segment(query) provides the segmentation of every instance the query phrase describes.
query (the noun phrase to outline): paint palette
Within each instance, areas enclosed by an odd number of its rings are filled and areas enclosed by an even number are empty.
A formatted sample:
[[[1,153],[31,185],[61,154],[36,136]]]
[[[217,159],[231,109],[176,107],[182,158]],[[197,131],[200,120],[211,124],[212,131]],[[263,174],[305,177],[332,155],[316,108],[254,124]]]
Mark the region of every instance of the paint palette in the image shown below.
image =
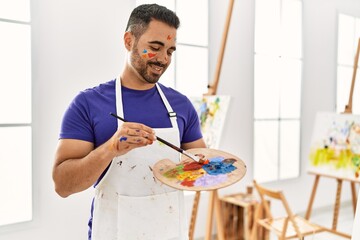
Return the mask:
[[[246,166],[242,160],[231,154],[219,150],[204,148],[194,148],[186,151],[199,156],[204,156],[205,160],[210,160],[206,164],[202,164],[195,161],[184,156],[180,163],[175,163],[168,159],[164,159],[157,162],[153,167],[153,171],[156,178],[163,183],[175,189],[191,191],[202,191],[213,190],[223,188],[233,184],[242,179],[246,172]]]

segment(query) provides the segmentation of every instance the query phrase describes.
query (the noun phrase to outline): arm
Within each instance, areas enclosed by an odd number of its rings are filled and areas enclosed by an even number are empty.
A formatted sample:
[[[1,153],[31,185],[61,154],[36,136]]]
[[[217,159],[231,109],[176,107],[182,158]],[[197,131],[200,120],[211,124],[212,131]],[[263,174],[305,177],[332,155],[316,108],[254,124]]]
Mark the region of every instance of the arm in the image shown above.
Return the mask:
[[[154,131],[149,127],[142,124],[134,123],[124,123],[120,129],[106,142],[102,145],[95,149],[93,143],[85,141],[73,139],[60,139],[55,156],[55,160],[53,168],[53,177],[56,192],[62,197],[66,197],[74,193],[82,191],[93,185],[110,163],[114,157],[125,154],[133,149],[151,144],[155,139]],[[120,137],[126,140],[120,141]]]
[[[187,150],[193,148],[206,148],[206,145],[203,139],[204,138],[201,138],[197,140],[192,142],[187,143],[183,143],[181,146],[182,149]]]

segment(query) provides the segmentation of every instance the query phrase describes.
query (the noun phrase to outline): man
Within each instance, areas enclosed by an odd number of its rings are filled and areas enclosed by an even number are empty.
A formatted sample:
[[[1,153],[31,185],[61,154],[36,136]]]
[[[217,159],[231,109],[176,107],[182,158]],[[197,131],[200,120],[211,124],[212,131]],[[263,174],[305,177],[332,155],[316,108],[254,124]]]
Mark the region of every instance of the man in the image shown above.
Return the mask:
[[[130,16],[124,38],[124,45],[127,50],[127,58],[121,75],[115,79],[79,93],[70,105],[64,116],[61,128],[59,144],[56,151],[53,172],[56,192],[63,197],[82,191],[95,184],[95,195],[92,205],[89,223],[89,239],[98,240],[122,239],[127,240],[138,239],[147,240],[178,239],[182,240],[188,238],[182,192],[168,187],[158,182],[152,172],[152,166],[159,160],[167,158],[175,162],[179,162],[179,153],[156,140],[158,136],[184,149],[205,147],[201,133],[197,114],[188,98],[176,91],[157,82],[171,62],[171,57],[176,48],[176,36],[179,20],[175,13],[161,6],[154,4],[145,4],[134,9]],[[110,111],[124,118],[128,121],[122,122],[109,115]]]

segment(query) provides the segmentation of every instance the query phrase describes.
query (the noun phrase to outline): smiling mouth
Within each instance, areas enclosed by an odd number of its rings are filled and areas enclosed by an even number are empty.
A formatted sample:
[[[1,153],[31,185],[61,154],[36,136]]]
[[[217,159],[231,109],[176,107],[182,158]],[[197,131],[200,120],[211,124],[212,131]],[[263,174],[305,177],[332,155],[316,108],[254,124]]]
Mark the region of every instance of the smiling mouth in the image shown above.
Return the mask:
[[[163,71],[164,69],[165,68],[155,64],[150,64],[149,66],[151,67],[152,71],[158,74],[161,74]]]

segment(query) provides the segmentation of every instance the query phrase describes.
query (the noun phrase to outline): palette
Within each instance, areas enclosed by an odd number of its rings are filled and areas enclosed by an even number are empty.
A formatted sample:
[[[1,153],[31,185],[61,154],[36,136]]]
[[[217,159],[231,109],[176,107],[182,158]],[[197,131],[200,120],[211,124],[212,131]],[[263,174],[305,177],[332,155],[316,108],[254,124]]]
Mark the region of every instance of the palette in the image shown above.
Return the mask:
[[[237,182],[243,178],[246,172],[246,166],[242,160],[231,154],[220,150],[205,148],[195,148],[186,151],[198,156],[204,155],[204,159],[209,160],[208,163],[202,164],[195,161],[185,156],[183,156],[180,163],[175,163],[168,159],[164,159],[157,162],[153,167],[153,172],[156,178],[163,183],[175,189],[191,191],[203,191],[220,189],[231,185]]]

